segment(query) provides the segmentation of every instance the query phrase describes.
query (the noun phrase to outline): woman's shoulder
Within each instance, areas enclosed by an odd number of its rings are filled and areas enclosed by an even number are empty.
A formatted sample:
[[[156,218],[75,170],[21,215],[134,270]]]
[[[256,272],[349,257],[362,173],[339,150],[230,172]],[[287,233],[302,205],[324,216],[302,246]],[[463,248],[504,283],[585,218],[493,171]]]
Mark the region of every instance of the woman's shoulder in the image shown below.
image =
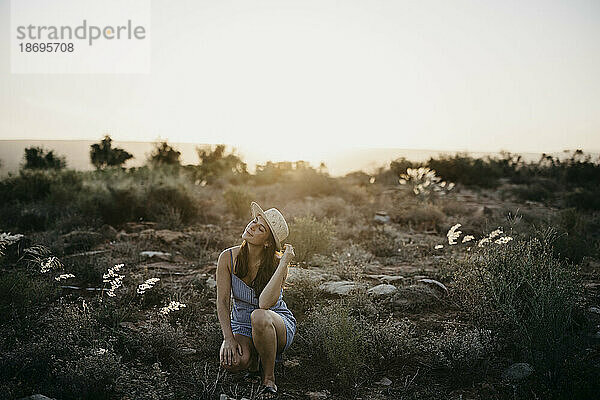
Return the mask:
[[[237,245],[225,249],[220,253],[219,258],[224,258],[224,260],[228,263],[226,264],[230,264],[230,258],[229,254],[231,250],[231,255],[234,259],[236,257],[238,253],[241,246],[242,245]]]
[[[228,255],[229,251],[230,251],[230,249],[233,254],[233,256],[237,255],[241,246],[242,245],[238,245],[230,247],[229,247],[225,249],[221,252],[221,255]]]

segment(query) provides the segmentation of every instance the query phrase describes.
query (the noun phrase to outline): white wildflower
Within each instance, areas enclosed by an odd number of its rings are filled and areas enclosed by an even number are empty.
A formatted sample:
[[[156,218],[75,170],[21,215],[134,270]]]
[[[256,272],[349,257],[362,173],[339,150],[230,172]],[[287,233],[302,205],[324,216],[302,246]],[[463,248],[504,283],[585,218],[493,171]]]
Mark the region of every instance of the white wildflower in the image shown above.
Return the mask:
[[[177,301],[171,301],[168,305],[162,308],[161,308],[159,312],[164,315],[168,315],[170,312],[179,310],[186,307],[186,305]]]
[[[490,233],[488,237],[490,240],[493,239],[498,236],[502,234],[503,232],[501,228],[498,228]]]
[[[463,237],[462,242],[463,243],[469,242],[470,241],[474,239],[474,236],[471,235],[467,235]]]
[[[94,354],[97,355],[103,355],[107,353],[108,351],[109,350],[102,348],[98,348],[100,349],[95,350]]]
[[[74,275],[69,273],[67,274],[62,274],[56,277],[55,278],[56,281],[65,280],[70,278],[74,278],[76,276]]]
[[[507,243],[512,240],[513,240],[513,238],[508,236],[504,236],[506,237],[502,237],[496,240],[495,241],[496,244],[503,244]]]
[[[4,252],[5,248],[13,243],[18,241],[21,238],[25,236],[21,234],[17,234],[11,235],[10,231],[7,233],[3,232],[1,233],[0,234],[0,255],[4,255]]]
[[[445,246],[441,244],[439,244],[434,247],[437,251],[437,249],[441,249]]]
[[[53,256],[51,256],[41,261],[40,262],[41,269],[40,270],[41,273],[46,273],[53,269],[61,267],[62,265],[60,261],[57,257]]]
[[[147,280],[144,283],[139,285],[137,291],[138,294],[144,294],[146,290],[148,290],[152,288],[160,279],[161,278],[151,278]]]
[[[124,275],[117,274],[116,271],[119,271],[125,264],[116,264],[113,268],[109,268],[107,273],[103,274],[103,283],[110,283],[111,287],[107,292],[108,297],[115,297],[115,290],[122,286],[122,280],[124,277]]]
[[[486,244],[491,242],[489,238],[485,237],[487,238],[482,238],[478,243],[478,247],[482,247]]]
[[[462,231],[457,231],[457,229],[463,225],[459,223],[450,228],[447,234],[448,241],[450,245],[453,245],[457,243],[456,240],[462,233]]]

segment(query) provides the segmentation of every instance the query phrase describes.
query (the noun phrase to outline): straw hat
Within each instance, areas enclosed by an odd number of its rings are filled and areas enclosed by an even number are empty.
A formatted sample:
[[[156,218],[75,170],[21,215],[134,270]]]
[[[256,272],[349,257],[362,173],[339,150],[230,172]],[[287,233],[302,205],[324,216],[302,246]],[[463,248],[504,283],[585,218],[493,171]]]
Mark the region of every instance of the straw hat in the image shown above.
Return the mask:
[[[265,211],[255,202],[251,203],[252,218],[254,218],[258,215],[262,216],[270,228],[275,240],[277,250],[281,250],[281,243],[289,234],[289,229],[284,217],[283,216],[280,211],[275,208],[271,208]]]

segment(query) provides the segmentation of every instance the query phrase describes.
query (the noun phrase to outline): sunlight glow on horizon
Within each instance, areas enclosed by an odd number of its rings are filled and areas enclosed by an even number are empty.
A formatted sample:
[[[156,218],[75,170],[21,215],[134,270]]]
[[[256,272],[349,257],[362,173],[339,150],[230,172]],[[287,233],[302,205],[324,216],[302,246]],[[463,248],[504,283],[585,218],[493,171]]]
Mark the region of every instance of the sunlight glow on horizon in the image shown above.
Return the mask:
[[[391,148],[472,151],[554,152],[569,149],[600,151],[600,4],[593,1],[515,1],[495,2],[430,0],[419,2],[382,0],[337,2],[333,0],[230,2],[184,0],[176,3],[157,0],[152,1],[152,73],[146,76],[109,74],[10,75],[8,62],[0,65],[0,139],[75,139],[100,140],[106,132],[116,141],[152,141],[163,138],[171,142],[227,144],[260,154],[273,161],[303,159],[315,164],[349,148]],[[8,0],[0,0],[0,21],[8,25]],[[0,56],[8,55],[8,37],[0,40]]]

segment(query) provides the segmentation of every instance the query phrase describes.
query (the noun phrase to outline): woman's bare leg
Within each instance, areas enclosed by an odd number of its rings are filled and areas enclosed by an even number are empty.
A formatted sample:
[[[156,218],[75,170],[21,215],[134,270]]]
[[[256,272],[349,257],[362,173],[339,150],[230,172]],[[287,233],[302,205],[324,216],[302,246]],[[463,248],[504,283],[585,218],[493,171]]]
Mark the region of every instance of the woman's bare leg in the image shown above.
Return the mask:
[[[253,343],[260,357],[264,369],[263,384],[277,388],[275,384],[274,370],[276,354],[278,350],[282,351],[285,346],[287,338],[286,328],[283,319],[278,314],[271,310],[261,309],[255,309],[251,314],[252,335]]]

